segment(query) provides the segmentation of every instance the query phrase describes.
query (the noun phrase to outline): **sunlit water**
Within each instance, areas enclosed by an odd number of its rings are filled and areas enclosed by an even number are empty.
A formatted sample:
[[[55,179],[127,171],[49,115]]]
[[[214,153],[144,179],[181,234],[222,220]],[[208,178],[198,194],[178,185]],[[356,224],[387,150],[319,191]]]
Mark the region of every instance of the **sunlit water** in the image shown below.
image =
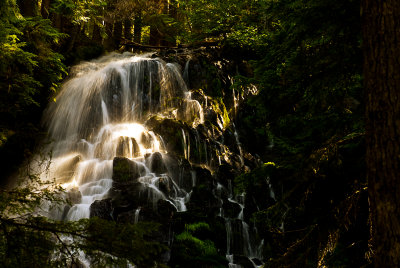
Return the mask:
[[[49,106],[44,118],[52,141],[49,148],[52,155],[48,172],[42,175],[43,179],[55,178],[67,191],[74,192],[78,200],[68,211],[52,210],[49,215],[55,219],[76,220],[90,217],[90,206],[94,201],[106,198],[112,186],[113,159],[117,156],[126,157],[136,162],[144,171],[138,180],[146,186],[152,188],[154,194],[149,201],[155,203],[160,199],[168,200],[180,211],[185,211],[188,194],[179,187],[177,178],[173,178],[173,190],[170,197],[158,189],[158,181],[163,175],[151,173],[146,156],[159,151],[165,159],[166,152],[162,144],[162,139],[144,127],[144,122],[151,116],[157,114],[162,116],[179,114],[180,119],[195,125],[203,122],[203,113],[201,105],[191,98],[178,66],[155,59],[125,53],[124,55],[112,54],[95,61],[80,64],[73,69],[71,78],[64,84],[54,103]],[[136,220],[141,209],[138,207]]]

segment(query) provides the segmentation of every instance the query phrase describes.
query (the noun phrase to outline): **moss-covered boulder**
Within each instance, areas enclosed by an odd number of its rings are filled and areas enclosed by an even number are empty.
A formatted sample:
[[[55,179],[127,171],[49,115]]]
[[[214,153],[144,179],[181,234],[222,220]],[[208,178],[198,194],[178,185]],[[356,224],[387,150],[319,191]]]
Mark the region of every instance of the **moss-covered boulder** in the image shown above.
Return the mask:
[[[95,217],[96,217],[107,220],[112,220],[112,206],[111,199],[104,199],[102,200],[97,200],[91,204],[90,209],[90,218]]]
[[[140,176],[140,170],[138,166],[135,162],[128,159],[124,157],[115,157],[113,161],[113,173],[112,177],[113,181],[113,186],[117,186],[119,185],[137,181],[137,180]]]

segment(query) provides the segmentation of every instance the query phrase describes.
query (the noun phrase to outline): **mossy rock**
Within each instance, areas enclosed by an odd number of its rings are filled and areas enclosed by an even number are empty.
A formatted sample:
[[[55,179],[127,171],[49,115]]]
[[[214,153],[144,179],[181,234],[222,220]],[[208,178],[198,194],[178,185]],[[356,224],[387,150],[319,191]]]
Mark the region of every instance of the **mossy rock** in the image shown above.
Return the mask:
[[[151,118],[146,122],[146,127],[150,129],[162,137],[167,151],[175,154],[179,156],[184,157],[184,140],[182,130],[187,131],[191,128],[185,124],[177,120],[169,119],[164,119],[155,116]]]
[[[135,182],[140,176],[140,171],[137,164],[135,162],[123,157],[115,157],[113,161],[113,173],[112,177],[113,181],[113,185],[124,184],[124,183]]]

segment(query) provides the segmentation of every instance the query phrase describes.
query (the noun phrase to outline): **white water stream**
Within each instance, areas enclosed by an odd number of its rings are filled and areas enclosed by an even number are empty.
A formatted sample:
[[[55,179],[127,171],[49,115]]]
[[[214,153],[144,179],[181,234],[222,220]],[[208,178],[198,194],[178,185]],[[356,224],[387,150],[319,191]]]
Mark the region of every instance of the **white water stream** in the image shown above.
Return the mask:
[[[154,189],[153,204],[160,199],[167,199],[180,211],[186,210],[185,204],[188,200],[188,194],[174,182],[172,196],[167,196],[158,189],[158,179],[164,175],[152,173],[149,167],[151,161],[145,161],[149,154],[160,152],[164,156],[166,152],[162,145],[161,138],[146,129],[143,123],[151,116],[156,114],[163,116],[179,108],[180,116],[189,118],[194,115],[197,120],[193,120],[194,125],[202,122],[203,116],[200,104],[196,101],[192,100],[177,66],[157,59],[135,56],[127,53],[122,55],[112,54],[95,61],[81,64],[72,69],[72,76],[64,85],[55,102],[49,108],[44,118],[49,130],[52,142],[48,150],[52,152],[52,157],[49,161],[49,172],[43,175],[43,179],[55,178],[66,190],[75,193],[72,207],[68,211],[52,210],[50,216],[57,219],[76,220],[90,217],[90,206],[94,201],[106,198],[112,186],[113,160],[116,156],[126,157],[136,162],[142,169],[139,180],[146,186]],[[135,222],[139,217],[140,207],[135,212]],[[177,100],[187,104],[182,108]]]
[[[150,203],[156,204],[161,199],[168,201],[179,211],[185,211],[191,194],[182,189],[182,172],[173,171],[174,166],[170,162],[162,139],[143,125],[151,116],[170,117],[184,121],[190,125],[196,126],[204,121],[203,108],[198,101],[192,99],[178,66],[155,59],[143,56],[139,57],[132,54],[111,54],[96,61],[81,64],[73,68],[71,77],[64,85],[55,102],[51,104],[46,113],[44,120],[49,130],[51,142],[48,149],[52,156],[47,162],[50,171],[41,175],[43,180],[54,179],[67,190],[72,205],[49,211],[49,217],[60,220],[77,220],[90,217],[90,207],[95,201],[107,198],[113,185],[113,159],[118,156],[128,158],[136,163],[140,171],[139,182],[152,190],[148,198]],[[233,243],[233,222],[237,220],[241,221],[241,232],[243,236],[243,254],[253,257],[258,257],[249,235],[249,227],[243,220],[243,203],[229,199],[229,201],[240,205],[241,211],[234,219],[226,218],[227,242],[227,257],[231,268],[241,267],[233,263],[232,247]],[[201,140],[197,132],[191,142],[189,133],[183,129],[175,129],[182,134],[182,143],[185,159],[190,160],[191,147],[204,152],[203,158],[198,161],[208,164],[213,160],[208,157],[207,143]],[[154,154],[161,155],[166,170],[164,174],[157,173],[151,168]],[[167,193],[159,189],[160,181],[167,181],[170,177],[172,182],[171,190]],[[242,150],[236,128],[234,134],[240,154],[241,165],[244,165]],[[136,207],[134,214],[134,224],[140,220],[142,207]],[[198,179],[195,172],[191,171],[191,186],[195,187]],[[188,81],[189,60],[185,67],[185,76]],[[231,180],[228,180],[229,193],[232,193]],[[219,154],[219,164],[221,164],[221,154]],[[174,172],[181,175],[173,177]],[[219,127],[223,130],[223,124]]]

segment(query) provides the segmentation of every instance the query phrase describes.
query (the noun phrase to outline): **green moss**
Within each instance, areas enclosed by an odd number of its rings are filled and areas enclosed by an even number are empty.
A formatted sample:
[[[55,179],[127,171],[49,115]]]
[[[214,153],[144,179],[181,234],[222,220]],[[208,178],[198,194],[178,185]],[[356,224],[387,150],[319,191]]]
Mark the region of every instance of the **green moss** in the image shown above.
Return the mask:
[[[206,238],[203,239],[199,237],[201,232],[210,232],[210,225],[204,222],[196,222],[194,223],[185,225],[185,231],[179,234],[175,238],[175,242],[173,248],[174,255],[172,257],[170,265],[174,267],[187,267],[191,266],[196,267],[226,267],[227,263],[225,257],[218,254],[217,249],[213,241]]]
[[[228,112],[222,98],[211,98],[211,104],[213,108],[214,111],[222,117],[223,121],[223,127],[226,128],[230,123],[229,113]]]
[[[113,175],[112,177],[114,181],[119,182],[126,182],[131,181],[137,177],[137,168],[133,162],[126,158],[120,157],[116,157],[113,161]]]

